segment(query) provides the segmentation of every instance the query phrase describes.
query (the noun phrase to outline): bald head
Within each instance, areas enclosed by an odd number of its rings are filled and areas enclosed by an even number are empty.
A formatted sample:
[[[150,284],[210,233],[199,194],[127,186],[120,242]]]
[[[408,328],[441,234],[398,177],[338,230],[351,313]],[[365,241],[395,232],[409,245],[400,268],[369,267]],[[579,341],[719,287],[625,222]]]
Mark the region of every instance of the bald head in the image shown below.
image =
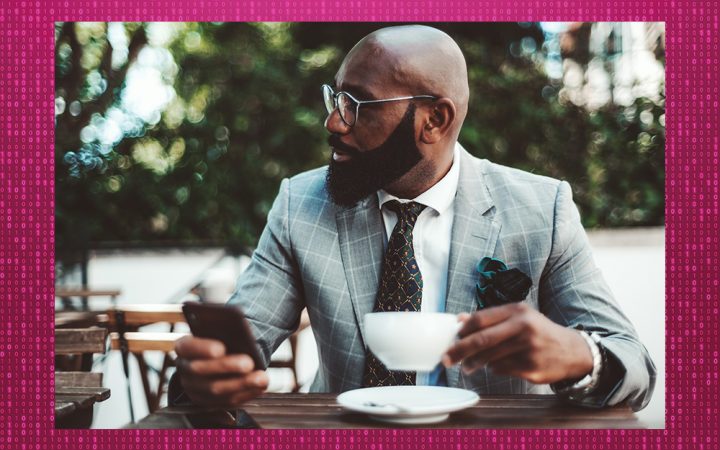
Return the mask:
[[[466,115],[469,95],[466,62],[461,50],[453,39],[445,33],[432,27],[416,25],[383,28],[371,33],[356,44],[346,57],[338,73],[341,78],[354,78],[350,72],[362,68],[357,75],[365,79],[367,84],[380,83],[401,95],[415,95],[430,94],[452,100],[458,111],[452,128],[457,134]]]
[[[325,126],[331,134],[329,142],[333,150],[328,186],[333,198],[341,204],[349,204],[381,188],[400,198],[412,199],[433,186],[448,173],[453,162],[455,145],[467,112],[469,92],[465,59],[457,44],[445,32],[426,26],[396,26],[378,30],[365,37],[348,53],[336,75],[335,83],[337,91],[343,91],[360,100],[378,100],[355,105],[356,118],[349,124],[340,108],[328,108],[329,114]]]

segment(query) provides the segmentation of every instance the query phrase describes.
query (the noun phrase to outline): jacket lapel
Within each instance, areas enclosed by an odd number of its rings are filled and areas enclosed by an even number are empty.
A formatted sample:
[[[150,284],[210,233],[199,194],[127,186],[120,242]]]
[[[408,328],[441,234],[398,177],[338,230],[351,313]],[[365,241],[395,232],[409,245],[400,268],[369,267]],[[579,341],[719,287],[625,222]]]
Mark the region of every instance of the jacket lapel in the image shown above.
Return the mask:
[[[364,315],[373,311],[377,294],[384,250],[384,229],[376,195],[371,195],[354,207],[341,210],[336,213],[336,218],[341,256],[355,316],[364,346]]]
[[[478,278],[476,265],[485,256],[491,256],[494,252],[501,226],[499,222],[494,220],[494,206],[484,179],[482,168],[483,162],[473,157],[461,148],[460,156],[461,160],[460,173],[454,209],[454,220],[452,229],[448,273],[448,284],[446,304],[446,312],[456,314],[475,311],[477,307],[475,296],[475,288]],[[459,379],[459,365],[447,369],[448,386],[456,386]]]

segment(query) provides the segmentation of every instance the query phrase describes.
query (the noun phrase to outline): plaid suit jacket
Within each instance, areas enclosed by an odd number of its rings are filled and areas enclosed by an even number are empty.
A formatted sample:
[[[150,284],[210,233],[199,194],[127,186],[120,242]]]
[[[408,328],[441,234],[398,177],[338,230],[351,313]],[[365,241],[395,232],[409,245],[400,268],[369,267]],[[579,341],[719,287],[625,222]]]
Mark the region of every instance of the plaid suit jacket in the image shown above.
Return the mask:
[[[461,148],[461,169],[456,199],[450,254],[446,311],[450,313],[471,312],[477,309],[475,298],[476,265],[485,255],[497,258],[529,275],[534,285],[525,301],[555,322],[569,327],[580,325],[603,336],[603,345],[623,366],[626,375],[604,398],[588,398],[583,402],[596,406],[627,401],[635,410],[644,407],[649,400],[655,381],[655,367],[631,324],[621,311],[596,267],[568,183],[501,166],[472,156]],[[272,353],[297,327],[302,309],[307,307],[319,353],[319,370],[311,386],[312,392],[340,392],[360,387],[365,363],[363,315],[373,310],[380,277],[385,235],[377,195],[371,195],[353,207],[340,207],[331,202],[325,187],[327,168],[323,167],[283,180],[250,265],[240,278],[229,303],[241,305],[251,323],[266,365]],[[455,366],[447,370],[448,385],[471,389],[481,394],[550,393],[548,385],[536,385],[521,379],[496,375],[483,369],[466,376]]]

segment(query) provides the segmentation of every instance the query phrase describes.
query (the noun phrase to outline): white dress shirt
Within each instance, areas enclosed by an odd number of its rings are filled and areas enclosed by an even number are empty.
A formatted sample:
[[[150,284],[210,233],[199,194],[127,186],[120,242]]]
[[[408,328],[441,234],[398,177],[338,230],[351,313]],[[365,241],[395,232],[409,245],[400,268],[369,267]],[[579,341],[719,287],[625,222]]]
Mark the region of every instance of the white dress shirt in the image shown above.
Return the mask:
[[[429,189],[413,199],[400,199],[382,190],[377,192],[386,232],[385,247],[398,219],[396,214],[388,208],[383,208],[384,204],[391,200],[397,200],[403,203],[413,201],[427,206],[419,215],[413,231],[413,244],[415,255],[423,280],[421,312],[444,312],[447,292],[447,282],[451,233],[454,217],[454,202],[458,184],[460,168],[459,148],[455,145],[452,167],[444,177]],[[430,372],[417,372],[416,385],[428,385]]]

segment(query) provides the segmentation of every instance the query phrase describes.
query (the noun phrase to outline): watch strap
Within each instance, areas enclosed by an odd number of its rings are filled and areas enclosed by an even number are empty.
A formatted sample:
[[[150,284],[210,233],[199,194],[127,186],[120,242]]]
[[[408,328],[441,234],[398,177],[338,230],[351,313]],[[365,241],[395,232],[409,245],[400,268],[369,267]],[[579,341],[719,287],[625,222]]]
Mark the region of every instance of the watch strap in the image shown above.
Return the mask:
[[[590,373],[578,379],[565,380],[560,382],[551,384],[551,389],[559,395],[565,396],[571,399],[579,399],[591,392],[598,386],[606,358],[599,335],[595,333],[588,333],[582,329],[578,329],[579,334],[583,337],[591,352],[593,360],[593,367]]]

